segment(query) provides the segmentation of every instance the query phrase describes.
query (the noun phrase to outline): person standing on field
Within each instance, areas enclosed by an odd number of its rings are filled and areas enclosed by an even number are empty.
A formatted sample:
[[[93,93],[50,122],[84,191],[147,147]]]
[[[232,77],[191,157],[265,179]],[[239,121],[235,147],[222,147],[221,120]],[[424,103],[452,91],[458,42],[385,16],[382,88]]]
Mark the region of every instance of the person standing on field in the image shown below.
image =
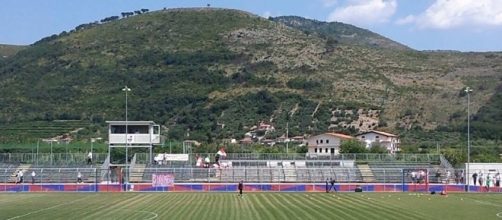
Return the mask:
[[[89,152],[87,156],[87,162],[88,166],[90,164],[92,164],[92,152]]]
[[[34,170],[33,170],[31,174],[32,182],[32,184],[35,184],[35,180],[36,174]]]
[[[82,176],[81,172],[78,172],[77,177],[77,183],[82,183]]]
[[[19,175],[19,183],[23,183],[23,176],[24,174],[22,170],[19,170],[18,177]]]
[[[238,185],[239,195],[241,197],[242,197],[243,191],[244,184],[243,186],[243,180],[241,180]]]
[[[477,184],[477,179],[478,175],[475,171],[473,175],[472,173],[472,175],[474,186]]]
[[[483,186],[485,178],[484,180],[484,176],[482,172],[480,170],[480,173],[478,175],[478,180],[479,186]]]
[[[331,184],[329,192],[330,191],[333,189],[336,193],[337,191],[335,185],[336,180],[334,179],[336,178],[331,178],[330,182]]]

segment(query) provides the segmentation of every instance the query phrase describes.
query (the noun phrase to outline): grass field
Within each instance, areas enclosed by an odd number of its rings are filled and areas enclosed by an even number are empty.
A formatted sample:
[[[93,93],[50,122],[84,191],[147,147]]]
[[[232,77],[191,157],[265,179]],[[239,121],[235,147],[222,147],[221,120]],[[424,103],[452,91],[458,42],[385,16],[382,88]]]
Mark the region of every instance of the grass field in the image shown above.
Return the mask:
[[[502,195],[492,194],[451,194],[447,196],[403,193],[342,193],[338,194],[312,193],[246,193],[242,199],[234,193],[26,193],[0,194],[0,219],[176,219],[276,219],[479,219],[502,219]]]

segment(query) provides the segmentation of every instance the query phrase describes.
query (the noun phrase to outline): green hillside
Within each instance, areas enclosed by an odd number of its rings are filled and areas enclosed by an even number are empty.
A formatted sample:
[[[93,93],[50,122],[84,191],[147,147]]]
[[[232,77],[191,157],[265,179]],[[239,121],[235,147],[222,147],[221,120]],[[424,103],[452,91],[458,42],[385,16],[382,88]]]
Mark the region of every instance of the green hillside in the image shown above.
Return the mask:
[[[418,130],[430,131],[463,132],[466,116],[466,98],[461,92],[465,86],[474,87],[472,111],[488,108],[498,113],[493,101],[502,82],[502,53],[419,52],[415,51],[367,31],[348,25],[340,32],[333,23],[323,23],[302,19],[318,26],[307,30],[302,26],[285,26],[283,17],[269,20],[238,10],[204,8],[200,9],[175,9],[152,12],[102,23],[84,24],[73,30],[45,38],[5,60],[0,67],[0,122],[5,127],[25,121],[84,120],[100,125],[106,120],[125,120],[125,94],[120,90],[126,85],[132,88],[128,102],[128,120],[153,120],[163,125],[170,138],[181,139],[189,130],[191,138],[209,142],[224,138],[241,138],[248,128],[262,121],[271,122],[277,130],[270,137],[283,135],[288,120],[290,135],[313,134],[330,130],[351,133],[372,129],[401,133]],[[353,41],[337,37],[337,33],[356,34]],[[367,39],[379,39],[377,44]],[[483,127],[491,122],[481,121]]]
[[[324,22],[318,21],[296,16],[282,16],[270,18],[270,20],[279,22],[291,27],[301,30],[307,34],[317,34],[323,38],[329,39],[331,44],[339,44],[337,43],[352,45],[356,45],[368,47],[372,47],[381,49],[402,50],[411,50],[406,46],[398,43],[368,30],[356,27],[352,25],[339,22]]]
[[[26,46],[14,45],[12,45],[0,44],[0,61],[4,59],[6,59],[14,55],[21,50],[25,48],[26,48]]]

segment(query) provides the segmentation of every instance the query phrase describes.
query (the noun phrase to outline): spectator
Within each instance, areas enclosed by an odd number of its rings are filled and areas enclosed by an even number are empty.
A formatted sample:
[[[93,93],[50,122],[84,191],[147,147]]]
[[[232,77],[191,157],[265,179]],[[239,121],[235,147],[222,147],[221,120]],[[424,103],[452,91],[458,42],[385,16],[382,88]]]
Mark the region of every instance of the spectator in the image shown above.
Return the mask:
[[[440,180],[441,174],[438,168],[436,171],[435,177],[436,179],[436,183],[440,183]]]
[[[88,166],[90,164],[92,164],[92,152],[89,152],[87,156],[87,162]]]
[[[463,184],[464,184],[464,172],[462,169],[460,172],[460,182],[458,183]]]
[[[478,175],[475,171],[472,175],[474,186],[476,185],[477,181],[477,179]]]
[[[202,160],[203,160],[202,157],[200,157],[197,153],[196,158],[196,167],[202,167],[202,163],[203,165]]]
[[[23,183],[23,176],[24,174],[22,170],[19,170],[18,175],[19,179],[19,183]]]
[[[209,168],[210,162],[209,156],[206,156],[205,160],[203,161],[205,162],[204,166],[205,168]]]
[[[77,183],[82,183],[82,176],[81,172],[78,172],[77,177]]]
[[[454,176],[455,174],[455,184],[459,184],[460,182],[460,172],[459,171],[455,171]]]
[[[500,187],[500,173],[496,173],[498,174],[495,174],[494,178],[493,176],[494,181],[492,182],[494,182],[496,187]]]
[[[416,171],[412,171],[411,174],[412,183],[416,183],[417,179],[417,172]]]
[[[31,174],[32,182],[32,184],[35,184],[35,180],[36,174],[34,170],[33,170]]]
[[[327,193],[329,193],[329,182],[328,178],[326,178],[325,185],[326,194]]]
[[[478,175],[478,180],[479,186],[483,186],[484,182],[484,177],[482,172],[480,171]]]
[[[15,184],[19,183],[19,171],[16,171],[15,174]]]
[[[220,154],[217,153],[215,156],[215,165],[216,163],[219,167],[220,163],[219,165]]]
[[[424,179],[425,181],[426,176],[425,175],[425,171],[424,170],[420,170],[419,173],[419,183],[423,183]]]
[[[489,174],[487,174],[486,181],[486,187],[488,191],[490,189],[488,188],[492,186],[492,176],[489,172]]]

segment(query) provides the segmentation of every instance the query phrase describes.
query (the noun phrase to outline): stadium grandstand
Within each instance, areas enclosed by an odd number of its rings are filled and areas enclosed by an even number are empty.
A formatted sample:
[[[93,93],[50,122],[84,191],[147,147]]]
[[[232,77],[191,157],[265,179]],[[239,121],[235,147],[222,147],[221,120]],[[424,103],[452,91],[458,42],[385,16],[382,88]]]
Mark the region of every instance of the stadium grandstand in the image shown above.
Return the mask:
[[[421,154],[410,155],[372,154],[341,154],[336,156],[326,157],[301,154],[228,154],[219,161],[219,165],[214,161],[215,154],[159,154],[154,157],[163,159],[150,162],[148,153],[136,153],[131,155],[127,178],[129,183],[147,183],[152,181],[152,175],[156,173],[167,173],[172,174],[178,183],[205,182],[237,182],[241,180],[258,183],[314,183],[323,182],[327,179],[333,178],[340,183],[403,183],[403,170],[418,169],[430,170],[429,175],[436,175],[436,170],[441,170],[442,174],[446,174],[446,170],[452,169],[449,163],[444,163],[445,159],[441,155]],[[91,165],[86,161],[87,153],[47,154],[2,153],[0,157],[0,183],[11,183],[16,182],[16,175],[19,171],[23,171],[26,181],[31,173],[35,170],[37,182],[44,183],[74,183],[77,179],[77,173],[81,173],[83,177],[83,182],[121,182],[120,174],[115,171],[116,167],[109,164],[110,159],[108,155],[95,153]],[[198,158],[209,158],[209,164],[197,164]],[[405,176],[405,182],[412,182],[411,177]]]

